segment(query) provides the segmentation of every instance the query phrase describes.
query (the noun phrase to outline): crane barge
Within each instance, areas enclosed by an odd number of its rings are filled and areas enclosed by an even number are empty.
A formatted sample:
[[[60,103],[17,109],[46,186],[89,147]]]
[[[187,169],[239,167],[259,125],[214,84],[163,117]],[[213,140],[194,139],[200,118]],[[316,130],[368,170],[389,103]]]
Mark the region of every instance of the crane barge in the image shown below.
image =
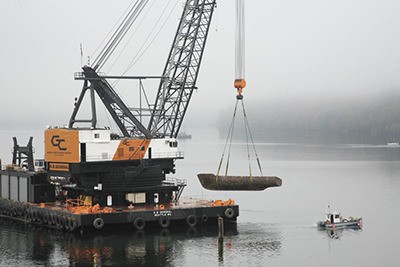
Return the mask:
[[[163,73],[158,77],[144,77],[110,76],[102,75],[100,70],[130,26],[144,8],[148,1],[138,0],[131,8],[120,26],[92,64],[83,66],[81,72],[75,74],[75,79],[84,81],[80,95],[76,99],[74,108],[67,127],[48,127],[45,131],[44,138],[45,150],[44,161],[33,161],[32,139],[27,147],[19,146],[15,137],[14,142],[13,165],[0,169],[0,215],[14,218],[63,230],[72,231],[85,228],[101,229],[105,226],[125,224],[132,224],[135,229],[142,229],[149,224],[156,224],[164,229],[175,223],[184,222],[191,227],[201,223],[216,222],[218,217],[222,216],[234,223],[239,215],[239,209],[233,200],[222,201],[182,200],[181,195],[186,184],[185,180],[167,178],[167,174],[175,172],[175,160],[183,158],[183,153],[179,151],[177,137],[194,91],[213,13],[216,5],[216,0],[186,0],[183,11]],[[134,114],[114,89],[109,79],[135,79],[158,78],[160,81],[154,104],[147,109],[149,120],[146,126],[141,119],[145,114]],[[112,132],[109,127],[99,127],[97,123],[96,94],[119,129],[119,133]],[[86,95],[90,95],[91,117],[87,119],[78,118],[78,114]]]

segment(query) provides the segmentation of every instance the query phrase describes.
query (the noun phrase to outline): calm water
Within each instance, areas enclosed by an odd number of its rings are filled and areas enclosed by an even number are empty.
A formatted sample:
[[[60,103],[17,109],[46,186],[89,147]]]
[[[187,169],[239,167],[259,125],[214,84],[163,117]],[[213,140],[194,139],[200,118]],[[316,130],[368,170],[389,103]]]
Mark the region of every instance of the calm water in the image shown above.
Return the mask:
[[[215,192],[203,190],[195,175],[201,172],[215,172],[224,143],[215,132],[201,132],[194,134],[193,139],[180,144],[185,152],[185,160],[177,162],[177,178],[186,178],[189,184],[183,195],[207,199],[222,199],[233,198],[240,206],[240,215],[237,226],[227,228],[222,251],[218,249],[216,228],[210,227],[173,229],[163,230],[155,229],[138,232],[129,230],[95,234],[76,235],[35,227],[0,218],[0,266],[23,266],[34,265],[53,266],[84,265],[91,266],[156,265],[185,266],[392,266],[397,266],[400,259],[400,232],[396,223],[400,218],[400,148],[375,145],[316,145],[281,143],[264,143],[258,139],[257,147],[265,175],[277,175],[283,179],[282,187],[268,189],[262,192]],[[315,226],[315,221],[323,219],[328,204],[335,210],[341,211],[344,216],[363,217],[364,225],[362,230],[344,230],[333,233],[318,230]],[[248,169],[246,146],[239,141],[233,145],[230,174],[246,174]],[[2,154],[4,164],[11,148],[10,133],[1,132],[0,147],[8,151]],[[43,149],[36,147],[36,158]],[[36,146],[40,146],[42,141],[36,140]],[[25,144],[27,140],[21,138],[21,143]]]

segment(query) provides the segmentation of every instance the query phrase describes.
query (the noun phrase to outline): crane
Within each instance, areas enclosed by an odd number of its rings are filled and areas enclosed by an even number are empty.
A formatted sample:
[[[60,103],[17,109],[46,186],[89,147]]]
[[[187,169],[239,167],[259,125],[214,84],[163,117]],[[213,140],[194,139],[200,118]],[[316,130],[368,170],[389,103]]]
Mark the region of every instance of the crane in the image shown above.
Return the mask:
[[[163,71],[160,76],[121,76],[105,75],[101,71],[113,52],[147,5],[150,0],[134,0],[118,28],[93,62],[83,66],[81,72],[75,74],[75,79],[84,81],[67,126],[58,127],[48,126],[45,132],[45,150],[44,169],[33,169],[32,137],[26,147],[20,147],[14,137],[13,163],[27,159],[27,169],[11,166],[0,172],[7,179],[1,179],[2,195],[2,213],[62,230],[72,231],[89,226],[99,230],[106,225],[132,224],[135,229],[143,230],[147,222],[156,223],[163,228],[169,227],[171,220],[185,222],[190,228],[207,221],[222,222],[222,216],[229,223],[234,223],[239,215],[239,207],[232,199],[212,201],[191,199],[178,201],[186,184],[186,180],[166,178],[168,173],[175,173],[175,160],[183,158],[183,153],[179,151],[177,138],[196,84],[213,13],[216,6],[216,0],[186,0],[177,30]],[[197,175],[203,187],[210,190],[263,190],[269,187],[282,186],[281,178],[272,176],[252,176],[249,163],[250,176],[228,176],[228,162],[225,175],[206,173]],[[111,79],[146,79],[160,79],[154,103],[150,105],[147,98],[148,109],[138,109],[129,107],[115,89]],[[244,41],[237,48],[237,72],[234,85],[238,92],[233,119],[227,141],[232,140],[234,119],[238,102],[241,102],[245,118],[242,90],[246,85],[244,74]],[[119,129],[118,133],[111,131],[110,127],[98,127],[96,103],[97,99],[101,101]],[[84,99],[89,93],[91,118],[77,118]],[[244,40],[244,26],[238,26],[238,40]],[[243,0],[237,0],[237,9],[243,11]],[[248,132],[254,145],[248,123],[247,124],[246,141]],[[257,158],[260,171],[262,166]],[[146,115],[146,123],[141,119]]]
[[[84,81],[80,95],[76,98],[74,108],[67,127],[49,127],[45,132],[45,158],[48,180],[52,181],[60,187],[60,191],[66,192],[70,198],[87,197],[95,204],[106,205],[124,205],[128,202],[140,204],[168,203],[173,199],[177,200],[186,184],[185,180],[168,181],[165,175],[175,171],[175,160],[183,158],[183,153],[178,150],[177,136],[179,132],[196,84],[214,9],[216,5],[216,0],[186,0],[180,20],[162,75],[142,77],[134,76],[105,76],[100,70],[146,6],[149,0],[137,0],[130,9],[120,25],[92,64],[83,66],[81,72],[75,74],[75,79]],[[139,117],[143,114],[134,114],[114,89],[109,79],[160,79],[155,102],[151,105],[149,123],[145,126]],[[122,134],[112,133],[109,128],[101,128],[97,126],[96,93]],[[91,117],[84,119],[77,117],[86,94],[90,94]]]

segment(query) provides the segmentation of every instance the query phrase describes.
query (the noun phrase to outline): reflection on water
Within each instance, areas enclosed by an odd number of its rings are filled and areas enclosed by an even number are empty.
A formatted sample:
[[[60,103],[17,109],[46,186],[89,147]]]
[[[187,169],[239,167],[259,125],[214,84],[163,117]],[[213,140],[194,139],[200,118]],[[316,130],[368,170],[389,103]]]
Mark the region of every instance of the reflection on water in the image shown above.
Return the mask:
[[[251,257],[258,257],[262,256],[275,257],[280,255],[282,247],[282,234],[279,227],[275,225],[269,225],[261,223],[247,223],[244,225],[239,225],[240,236],[233,240],[235,244],[238,247],[240,252],[247,255],[251,255]]]
[[[362,232],[362,228],[358,226],[354,226],[350,227],[341,228],[331,229],[326,229],[318,228],[319,231],[321,231],[321,233],[326,233],[329,238],[332,239],[339,239],[343,237],[344,236],[348,236],[356,234],[361,234]]]
[[[220,248],[218,244],[216,225],[191,228],[186,227],[165,229],[152,229],[145,231],[117,230],[111,230],[101,234],[93,232],[82,235],[75,233],[66,233],[10,220],[6,218],[0,218],[0,248],[2,255],[0,259],[0,265],[29,265],[36,264],[48,266],[62,266],[75,265],[79,266],[126,265],[137,266],[141,265],[154,266],[185,265],[192,263],[207,262],[213,265],[217,263],[229,265],[236,265],[245,259],[243,255],[257,263],[260,258],[280,256],[282,245],[282,236],[278,227],[261,224],[231,225],[225,225],[225,236]]]

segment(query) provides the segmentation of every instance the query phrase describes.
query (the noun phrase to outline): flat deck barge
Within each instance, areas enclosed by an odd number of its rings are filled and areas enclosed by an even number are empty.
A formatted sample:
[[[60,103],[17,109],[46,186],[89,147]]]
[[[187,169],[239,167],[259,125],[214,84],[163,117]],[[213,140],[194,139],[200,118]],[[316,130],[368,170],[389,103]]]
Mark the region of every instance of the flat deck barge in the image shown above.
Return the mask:
[[[51,202],[38,202],[44,199],[45,190],[46,186],[37,184],[40,180],[35,173],[0,170],[1,181],[0,186],[0,216],[6,217],[61,230],[72,232],[93,229],[101,230],[105,227],[117,227],[122,224],[131,225],[132,229],[141,230],[147,227],[167,228],[171,225],[186,225],[190,227],[200,225],[217,223],[218,217],[223,217],[226,223],[235,223],[239,213],[239,207],[231,200],[224,201],[218,200],[214,201],[189,198],[185,198],[165,204],[139,205],[103,207],[96,205],[86,205],[81,201],[71,200]]]

